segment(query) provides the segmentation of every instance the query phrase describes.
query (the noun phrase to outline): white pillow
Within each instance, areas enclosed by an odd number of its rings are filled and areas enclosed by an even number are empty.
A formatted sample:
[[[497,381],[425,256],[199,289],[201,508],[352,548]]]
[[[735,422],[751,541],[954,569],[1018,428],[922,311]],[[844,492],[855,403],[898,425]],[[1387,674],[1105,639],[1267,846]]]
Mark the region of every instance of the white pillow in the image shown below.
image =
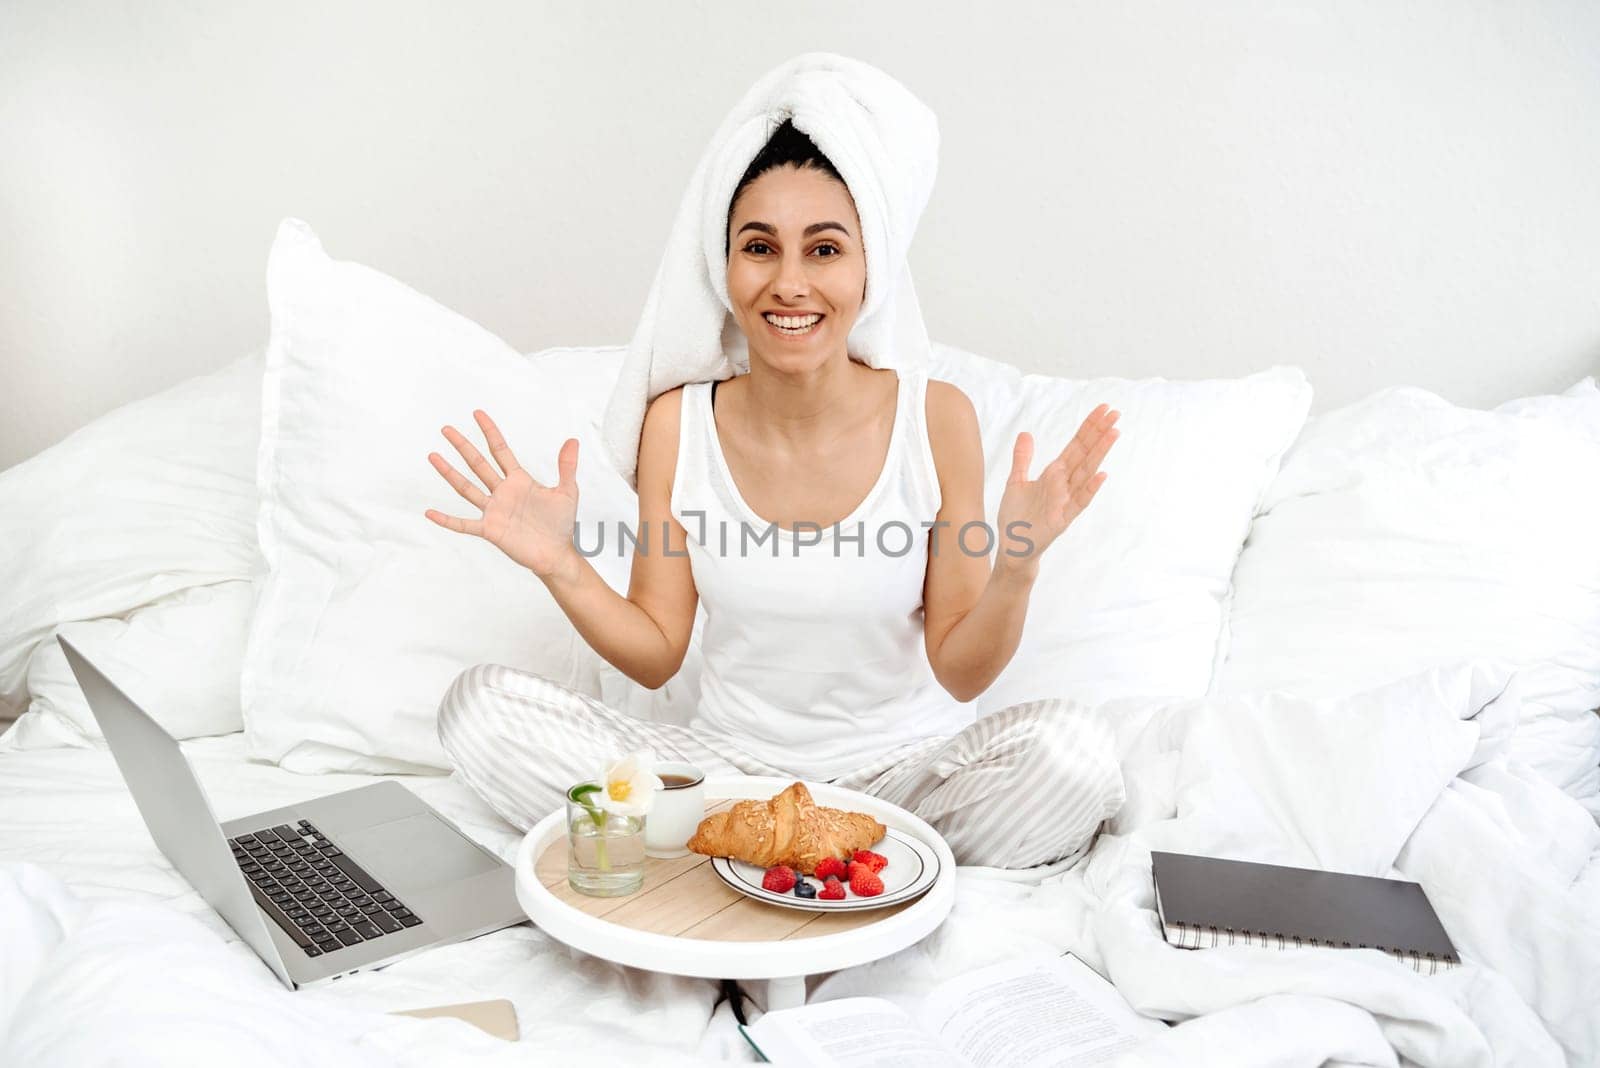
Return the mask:
[[[1600,443],[1600,387],[1595,377],[1591,376],[1580,380],[1559,395],[1543,395],[1517,399],[1506,402],[1495,409],[1496,413],[1536,418],[1559,425],[1581,436]]]
[[[28,713],[0,739],[0,748],[100,747],[104,738],[54,635],[65,635],[120,687],[177,739],[232,733],[242,729],[239,682],[246,633],[254,601],[255,585],[251,580],[232,580],[207,586],[190,587],[132,612],[125,619],[113,617],[61,624],[32,656],[27,683],[32,699]]]
[[[1108,477],[1092,504],[1044,555],[1020,645],[1010,665],[975,702],[980,716],[1024,701],[1061,696],[1092,703],[1127,695],[1203,696],[1211,683],[1232,571],[1258,501],[1307,416],[1313,392],[1299,368],[1276,367],[1236,379],[1190,381],[1105,379],[1074,380],[1031,374],[945,346],[937,346],[933,376],[961,387],[977,408],[986,459],[985,516],[994,526],[1017,434],[1027,429],[1035,441],[1032,477],[1069,442],[1085,416],[1103,401],[1120,411],[1119,438],[1101,467]]]
[[[258,352],[101,416],[43,452],[0,473],[0,651],[0,709],[14,715],[26,706],[29,663],[34,652],[63,623],[122,616],[182,589],[252,578],[263,569],[254,529],[257,506],[254,467],[258,439],[262,355]]]
[[[440,430],[452,424],[488,455],[471,411],[481,407],[496,421],[521,464],[540,482],[555,483],[557,451],[567,437],[579,437],[580,522],[615,524],[627,484],[605,463],[594,421],[620,365],[620,350],[568,349],[529,360],[474,323],[374,269],[329,258],[307,224],[291,217],[281,223],[267,266],[271,330],[263,385],[259,537],[269,569],[249,634],[240,686],[249,753],[297,771],[415,771],[450,767],[434,732],[437,706],[453,677],[473,663],[494,662],[537,672],[581,689],[595,689],[593,671],[576,655],[582,639],[540,581],[484,540],[446,530],[424,516],[429,507],[458,517],[480,514],[436,473],[426,456],[437,451],[464,474],[474,477]],[[607,555],[593,561],[603,575],[625,562]]]
[[[1017,434],[1028,429],[1035,439],[1034,475],[1068,443],[1085,416],[1104,400],[1120,411],[1121,436],[1102,466],[1109,478],[1091,506],[1046,553],[1032,594],[1022,642],[1007,669],[972,704],[976,716],[1034,699],[1062,696],[1093,704],[1111,697],[1154,694],[1202,697],[1211,682],[1231,572],[1259,499],[1306,418],[1312,391],[1299,368],[1277,367],[1233,380],[1191,381],[1069,380],[1034,374],[939,343],[929,376],[956,384],[972,399],[978,415],[986,460],[985,510],[993,530]],[[701,660],[697,636],[678,675],[658,691],[648,691],[600,660],[601,700],[641,718],[687,723],[697,700]]]
[[[1525,761],[1600,815],[1600,695],[1600,394],[1587,379],[1561,397],[1527,398],[1488,412],[1461,408],[1419,388],[1393,387],[1310,420],[1270,489],[1235,571],[1229,650],[1217,680],[1216,693],[1279,689],[1314,697],[1349,693],[1440,664],[1471,658],[1501,658],[1523,667],[1524,716],[1507,755]]]

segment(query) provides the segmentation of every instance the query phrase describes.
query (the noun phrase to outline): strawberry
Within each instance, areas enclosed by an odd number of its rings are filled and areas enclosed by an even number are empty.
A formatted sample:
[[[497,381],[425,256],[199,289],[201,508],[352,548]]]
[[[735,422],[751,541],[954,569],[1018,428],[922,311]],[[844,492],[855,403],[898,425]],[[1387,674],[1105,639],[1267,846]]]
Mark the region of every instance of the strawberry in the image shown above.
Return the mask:
[[[763,888],[778,893],[787,893],[796,885],[797,877],[793,869],[785,865],[780,865],[767,869],[762,884]]]
[[[817,865],[814,873],[817,878],[825,880],[830,876],[844,876],[848,873],[844,862],[838,857],[830,856],[825,858]]]
[[[882,893],[884,889],[884,884],[877,874],[864,864],[857,863],[852,865],[850,884],[851,891],[858,896],[867,897],[876,896]]]
[[[877,853],[866,850],[856,850],[851,859],[855,862],[862,863],[869,867],[873,873],[879,873],[887,866],[888,862],[887,858]]]
[[[836,876],[830,876],[826,880],[823,888],[817,894],[817,898],[823,900],[842,900],[845,896],[844,886]]]

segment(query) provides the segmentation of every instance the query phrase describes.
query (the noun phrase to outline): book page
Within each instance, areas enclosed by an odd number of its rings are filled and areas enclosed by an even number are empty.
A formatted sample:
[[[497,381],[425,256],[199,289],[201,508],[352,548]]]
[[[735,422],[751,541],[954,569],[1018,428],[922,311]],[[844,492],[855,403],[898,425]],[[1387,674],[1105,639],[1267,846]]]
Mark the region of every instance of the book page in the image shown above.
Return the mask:
[[[1070,955],[1003,962],[937,986],[919,1011],[919,1020],[948,1047],[977,1068],[1002,1068],[1024,1064],[1041,1068],[1073,1068],[1104,1063],[1153,1034],[1166,1030],[1165,1023],[1140,1017],[1110,983]]]
[[[780,1066],[813,1066],[825,1068],[968,1068],[895,1004],[878,998],[856,997],[821,1002],[767,1013],[744,1029],[769,1061]]]

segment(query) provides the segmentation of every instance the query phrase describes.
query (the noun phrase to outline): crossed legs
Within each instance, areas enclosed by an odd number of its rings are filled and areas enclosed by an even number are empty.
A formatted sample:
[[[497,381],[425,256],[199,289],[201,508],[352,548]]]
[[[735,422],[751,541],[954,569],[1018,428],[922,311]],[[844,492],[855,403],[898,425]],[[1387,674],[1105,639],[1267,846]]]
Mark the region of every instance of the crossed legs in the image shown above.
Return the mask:
[[[879,755],[831,781],[897,804],[928,822],[946,839],[958,864],[1021,869],[1061,860],[1086,850],[1101,822],[1119,810],[1126,794],[1109,727],[1090,710],[1062,698],[1014,705],[984,717],[955,735],[927,738]],[[439,739],[461,778],[505,819],[524,830],[562,805],[566,787],[593,776],[605,760],[635,749],[650,749],[660,759],[692,762],[711,776],[724,774],[791,775],[743,751],[735,739],[674,724],[640,720],[539,675],[498,664],[478,664],[458,674],[441,701],[438,718]]]

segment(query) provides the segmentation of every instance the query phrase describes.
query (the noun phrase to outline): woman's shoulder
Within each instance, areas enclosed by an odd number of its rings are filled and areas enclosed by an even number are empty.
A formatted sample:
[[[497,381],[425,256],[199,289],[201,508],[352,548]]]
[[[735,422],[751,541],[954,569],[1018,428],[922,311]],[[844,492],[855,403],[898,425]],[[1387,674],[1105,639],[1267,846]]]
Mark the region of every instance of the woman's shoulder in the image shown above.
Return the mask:
[[[948,438],[961,436],[969,429],[977,427],[978,422],[975,406],[965,392],[952,382],[928,377],[926,385],[925,406],[927,423],[931,437],[939,433]]]
[[[647,479],[653,483],[664,478],[669,494],[678,456],[683,398],[686,386],[678,386],[663,392],[648,403],[640,436],[637,479],[642,493]]]
[[[931,451],[941,483],[945,482],[950,471],[968,471],[975,462],[978,470],[983,469],[981,435],[975,406],[963,390],[952,382],[928,377],[925,400],[925,419]]]
[[[683,398],[687,385],[681,385],[665,391],[647,403],[642,434],[646,438],[652,437],[652,431],[657,437],[661,436],[663,431],[671,430],[674,440],[681,415]]]

